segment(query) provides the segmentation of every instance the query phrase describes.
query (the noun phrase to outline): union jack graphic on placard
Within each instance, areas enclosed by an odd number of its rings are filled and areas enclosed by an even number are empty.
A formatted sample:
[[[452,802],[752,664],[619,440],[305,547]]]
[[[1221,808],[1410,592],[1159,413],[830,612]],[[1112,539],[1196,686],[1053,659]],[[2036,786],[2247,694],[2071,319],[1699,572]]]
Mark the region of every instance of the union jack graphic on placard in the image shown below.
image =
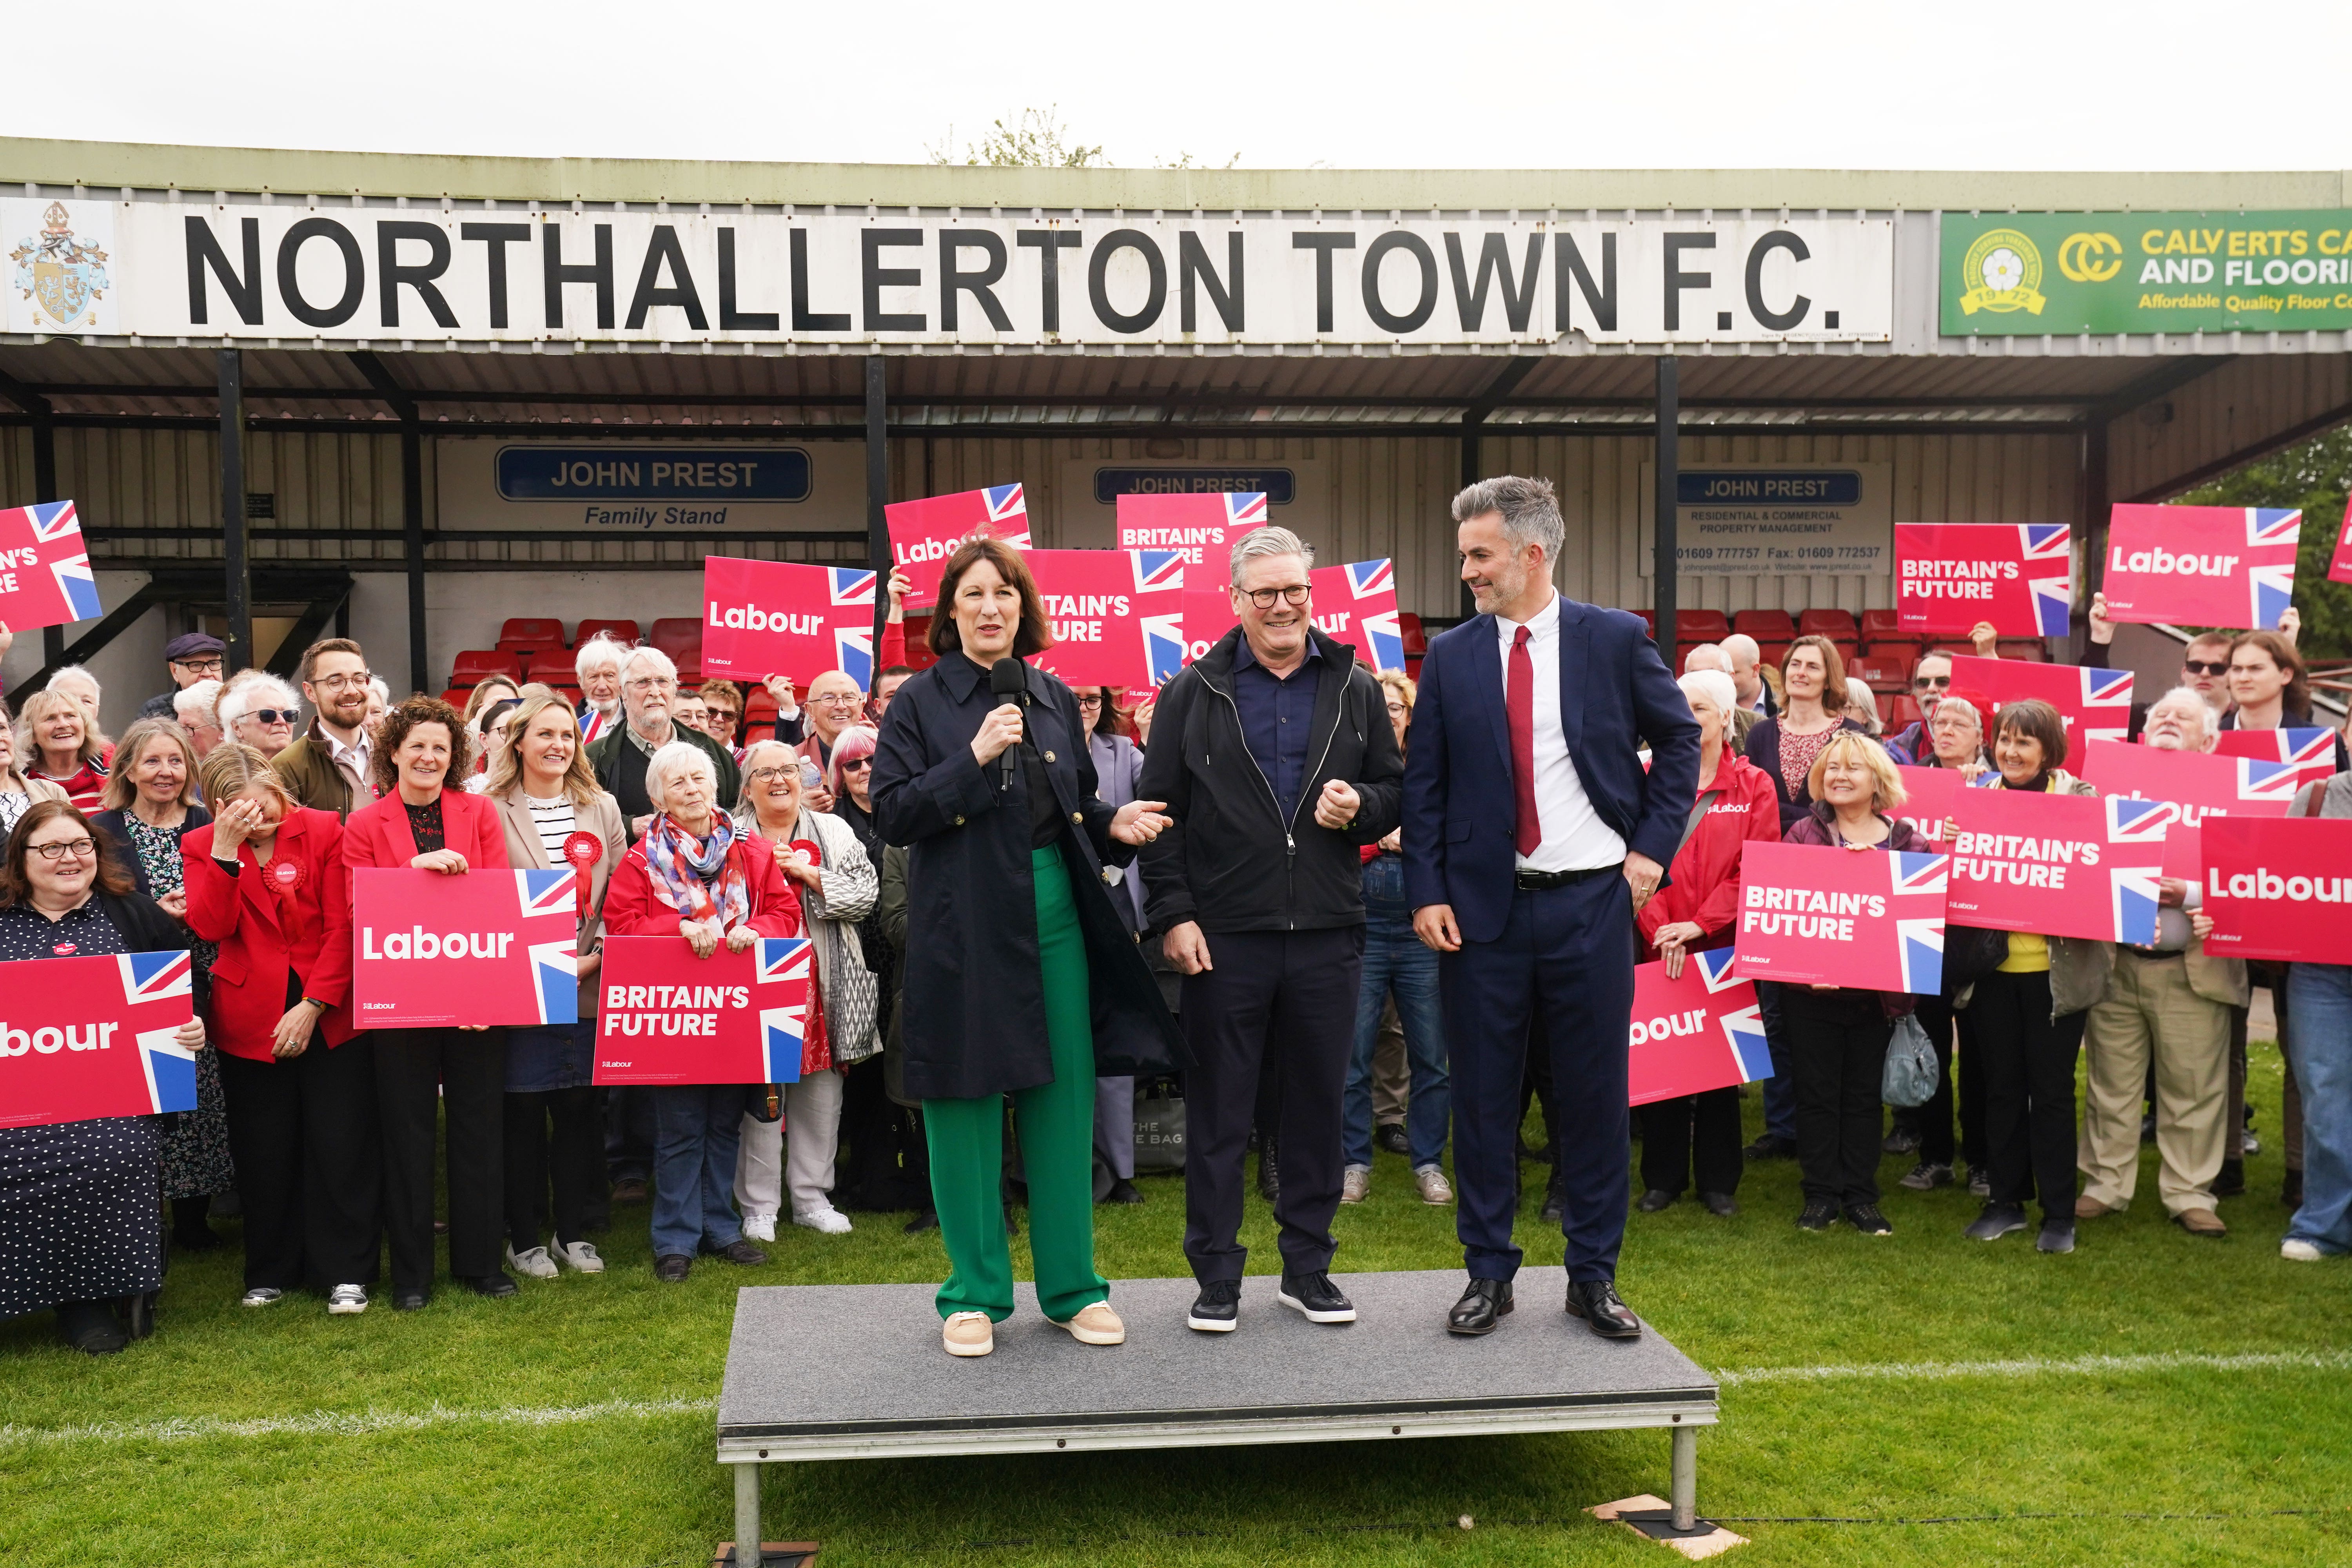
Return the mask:
[[[2168,802],[2111,795],[2101,801],[2106,821],[2107,839],[2110,844],[2161,844],[2177,809]]]
[[[777,1083],[799,1081],[806,1026],[806,1001],[760,1008],[760,1040],[767,1081]],[[761,939],[755,945],[754,983],[761,984],[795,981],[805,984],[812,976],[814,948],[807,938]]]
[[[1140,622],[1149,672],[1153,687],[1163,685],[1181,671],[1189,652],[1182,613],[1142,616]]]
[[[1138,592],[1152,592],[1165,590],[1181,590],[1184,581],[1185,552],[1179,550],[1139,549],[1129,551],[1135,568],[1135,585]]]
[[[551,870],[522,869],[514,871],[520,912],[525,918],[559,913],[576,909],[575,873],[568,867]]]
[[[1354,597],[1360,599],[1379,593],[1394,593],[1394,583],[1391,560],[1385,558],[1374,561],[1349,563],[1344,567]]]
[[[2071,528],[2062,524],[2020,524],[2021,557],[2030,574],[2037,565],[2042,567],[2042,574],[2030,576],[2028,584],[2032,599],[2039,635],[2047,637],[2066,635],[2070,628],[2071,594]]]
[[[102,608],[72,500],[62,500],[0,511],[0,584],[15,584],[0,594],[0,622],[17,631],[89,619],[101,615]]]
[[[154,1113],[197,1109],[196,1069],[194,1053],[178,1043],[176,1026],[140,1031],[136,1037],[149,1102]]]
[[[1940,991],[1946,921],[1942,908],[1948,889],[1948,856],[1896,851],[1889,852],[1891,889],[1895,899],[1897,942],[1905,991],[1930,995]],[[1934,916],[1906,916],[1901,913],[1904,899],[1932,898],[1937,911]]]
[[[1716,1016],[1726,1043],[1738,1068],[1741,1082],[1756,1081],[1773,1076],[1774,1068],[1759,1005],[1754,1004]],[[1753,984],[1736,976],[1733,971],[1737,950],[1729,946],[1695,952],[1691,957],[1709,994]]]
[[[756,944],[755,982],[764,984],[807,980],[810,976],[814,945],[808,938],[761,938]]]
[[[2336,732],[2329,729],[2299,727],[2268,731],[2235,729],[2218,731],[2216,752],[2221,755],[2258,759],[2287,764],[2294,773],[2295,783],[2288,787],[2289,793],[2305,784],[2324,779],[2333,774]]]
[[[872,568],[829,568],[830,603],[836,606],[871,606],[875,604],[877,574]]]
[[[1030,531],[1026,516],[1024,486],[1015,484],[983,488],[982,492],[987,516],[993,536],[1019,548],[1029,548]],[[1019,524],[1017,529],[1011,526],[1016,519]]]
[[[2136,676],[2133,670],[2106,670],[2080,666],[2084,704],[2094,706],[2116,705],[2128,707]]]
[[[128,953],[116,955],[122,984],[122,998],[128,1004],[192,994],[192,954],[186,950]]]
[[[2271,762],[2254,758],[2234,758],[2237,773],[2237,797],[2242,801],[2276,804],[2284,810],[2300,786],[2302,770],[2294,764]]]
[[[1354,645],[1370,667],[1377,670],[1403,672],[1405,665],[1392,563],[1388,558],[1315,569],[1309,575],[1315,593],[1316,624],[1338,641]]]
[[[578,984],[575,941],[561,940],[528,944],[533,995],[542,1025],[577,1020]],[[523,918],[572,914],[578,910],[576,874],[569,866],[556,870],[515,869],[519,910]]]
[[[2270,547],[2264,552],[2280,558],[2249,564],[2248,573],[2250,626],[2263,628],[2275,627],[2293,601],[2296,550],[2299,546],[2301,514],[2299,510],[2248,508],[2246,542],[2249,547]]]
[[[837,627],[834,628],[835,650],[835,667],[849,676],[861,690],[870,690],[873,684],[874,661],[873,635],[869,627]]]
[[[1269,519],[1267,495],[1263,492],[1227,492],[1223,497],[1226,513],[1226,527],[1233,528],[1252,529],[1267,525]]]

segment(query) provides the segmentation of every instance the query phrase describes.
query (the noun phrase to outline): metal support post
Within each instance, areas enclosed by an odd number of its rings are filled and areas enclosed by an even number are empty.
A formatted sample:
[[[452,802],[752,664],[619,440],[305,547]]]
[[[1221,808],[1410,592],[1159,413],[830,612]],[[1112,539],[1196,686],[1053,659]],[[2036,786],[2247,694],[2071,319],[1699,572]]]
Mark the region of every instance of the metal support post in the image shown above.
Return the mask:
[[[1672,1523],[1677,1531],[1688,1531],[1696,1526],[1696,1449],[1697,1432],[1696,1426],[1681,1425],[1672,1430],[1671,1493]]]
[[[1659,356],[1655,369],[1654,597],[1656,644],[1671,669],[1676,669],[1677,523],[1679,461],[1678,453],[1678,360],[1671,354]]]
[[[736,1563],[739,1568],[754,1568],[762,1563],[760,1482],[762,1466],[753,1461],[735,1464],[735,1522]]]
[[[39,504],[58,500],[55,440],[55,427],[47,398],[34,398],[33,402],[32,443],[35,501]],[[43,666],[53,668],[64,662],[65,625],[43,627]]]
[[[224,678],[256,663],[254,654],[243,439],[244,423],[241,350],[217,350],[219,440],[226,608],[228,621]]]
[[[403,411],[400,437],[403,498],[403,534],[406,583],[410,689],[415,691],[433,690],[428,659],[422,463],[421,459],[422,432],[412,408]]]
[[[888,608],[887,581],[892,563],[885,509],[890,495],[886,444],[887,395],[884,355],[866,355],[864,365],[866,518],[870,562],[877,572],[872,634],[877,659]]]

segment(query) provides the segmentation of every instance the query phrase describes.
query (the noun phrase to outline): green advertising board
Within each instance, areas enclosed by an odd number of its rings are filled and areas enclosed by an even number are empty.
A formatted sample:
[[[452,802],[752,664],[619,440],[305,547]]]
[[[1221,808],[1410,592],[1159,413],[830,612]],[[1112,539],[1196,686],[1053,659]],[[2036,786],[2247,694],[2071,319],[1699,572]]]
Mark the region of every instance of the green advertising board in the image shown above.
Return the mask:
[[[1951,336],[2352,329],[2352,210],[2253,213],[1941,214],[1940,332]]]

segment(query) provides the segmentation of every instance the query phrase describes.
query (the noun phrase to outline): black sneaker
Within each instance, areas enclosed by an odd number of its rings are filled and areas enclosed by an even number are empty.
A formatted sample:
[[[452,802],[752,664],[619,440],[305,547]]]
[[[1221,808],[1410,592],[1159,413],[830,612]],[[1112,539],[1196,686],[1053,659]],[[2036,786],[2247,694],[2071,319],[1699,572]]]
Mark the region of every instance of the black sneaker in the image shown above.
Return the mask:
[[[2044,1220],[2036,1240],[2036,1251],[2047,1254],[2067,1254],[2074,1251],[2076,1228],[2073,1218],[2053,1217]]]
[[[1979,1166],[1971,1166],[1968,1181],[1968,1190],[1974,1196],[1990,1199],[1990,1188],[1989,1169]]]
[[[1284,1275],[1278,1289],[1277,1301],[1301,1312],[1309,1322],[1322,1324],[1354,1323],[1357,1313],[1350,1300],[1333,1284],[1327,1271],[1305,1276]]]
[[[1410,1154],[1410,1143],[1406,1129],[1401,1122],[1381,1123],[1375,1132],[1374,1142],[1378,1148],[1401,1156]]]
[[[2215,1197],[2239,1196],[2245,1193],[2243,1160],[2240,1159],[2224,1159],[2219,1175],[2210,1189]]]
[[[1964,1235],[1971,1239],[1989,1242],[2025,1229],[2027,1223],[2022,1205],[1988,1202],[1978,1218],[1964,1229]]]
[[[1905,1154],[1916,1152],[1920,1145],[1920,1139],[1916,1132],[1905,1128],[1898,1127],[1888,1134],[1882,1142],[1882,1152],[1889,1154]]]
[[[500,1299],[513,1296],[518,1293],[519,1288],[515,1280],[501,1269],[491,1274],[471,1277],[462,1277],[460,1282],[475,1294],[487,1298]]]
[[[1234,1280],[1217,1280],[1203,1284],[1188,1313],[1187,1325],[1193,1330],[1208,1332],[1231,1332],[1237,1327],[1240,1283]]]
[[[1825,1231],[1834,1224],[1838,1216],[1836,1207],[1825,1202],[1812,1202],[1806,1205],[1796,1222],[1800,1228],[1817,1233]]]
[[[1899,1184],[1909,1190],[1928,1191],[1953,1184],[1955,1179],[1953,1167],[1947,1163],[1922,1161],[1914,1166],[1913,1170],[1901,1178]]]
[[[1848,1205],[1843,1211],[1843,1217],[1860,1234],[1871,1237],[1883,1237],[1893,1235],[1893,1227],[1874,1203]]]
[[[1797,1152],[1793,1141],[1777,1137],[1768,1132],[1760,1136],[1744,1150],[1745,1158],[1751,1161],[1793,1158]]]

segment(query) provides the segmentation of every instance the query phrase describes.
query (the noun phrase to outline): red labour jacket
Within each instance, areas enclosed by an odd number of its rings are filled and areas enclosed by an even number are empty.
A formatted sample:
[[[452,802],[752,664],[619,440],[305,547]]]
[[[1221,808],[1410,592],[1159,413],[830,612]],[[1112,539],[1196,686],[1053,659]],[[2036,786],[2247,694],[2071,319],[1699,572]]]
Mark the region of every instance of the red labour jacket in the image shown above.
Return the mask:
[[[1655,962],[1654,933],[1665,924],[1693,921],[1706,932],[1693,949],[1711,948],[1727,941],[1736,923],[1741,858],[1746,842],[1780,840],[1779,795],[1772,780],[1759,766],[1726,747],[1713,783],[1700,793],[1720,792],[1672,864],[1668,880],[1636,917],[1643,945],[1642,962]]]
[[[803,934],[801,905],[793,887],[775,866],[772,842],[755,835],[739,834],[728,855],[743,867],[751,910],[747,923],[760,937],[788,938]],[[603,910],[606,931],[610,936],[678,935],[682,916],[655,893],[642,841],[625,855],[608,881]]]
[[[353,811],[344,826],[345,862],[352,868],[407,868],[419,852],[397,787],[374,802]],[[511,869],[501,820],[496,805],[488,797],[454,786],[443,788],[440,795],[445,847],[464,856],[471,871]]]
[[[343,829],[333,812],[297,807],[280,821],[271,864],[295,866],[292,889],[282,891],[265,876],[249,844],[239,847],[236,874],[212,855],[214,827],[192,830],[182,840],[188,925],[197,935],[220,946],[211,971],[209,1011],[213,1043],[226,1054],[269,1062],[275,1028],[287,1010],[289,970],[302,977],[302,994],[331,1004],[317,1028],[330,1049],[353,1037],[349,993],[352,964],[351,903],[342,849]]]

